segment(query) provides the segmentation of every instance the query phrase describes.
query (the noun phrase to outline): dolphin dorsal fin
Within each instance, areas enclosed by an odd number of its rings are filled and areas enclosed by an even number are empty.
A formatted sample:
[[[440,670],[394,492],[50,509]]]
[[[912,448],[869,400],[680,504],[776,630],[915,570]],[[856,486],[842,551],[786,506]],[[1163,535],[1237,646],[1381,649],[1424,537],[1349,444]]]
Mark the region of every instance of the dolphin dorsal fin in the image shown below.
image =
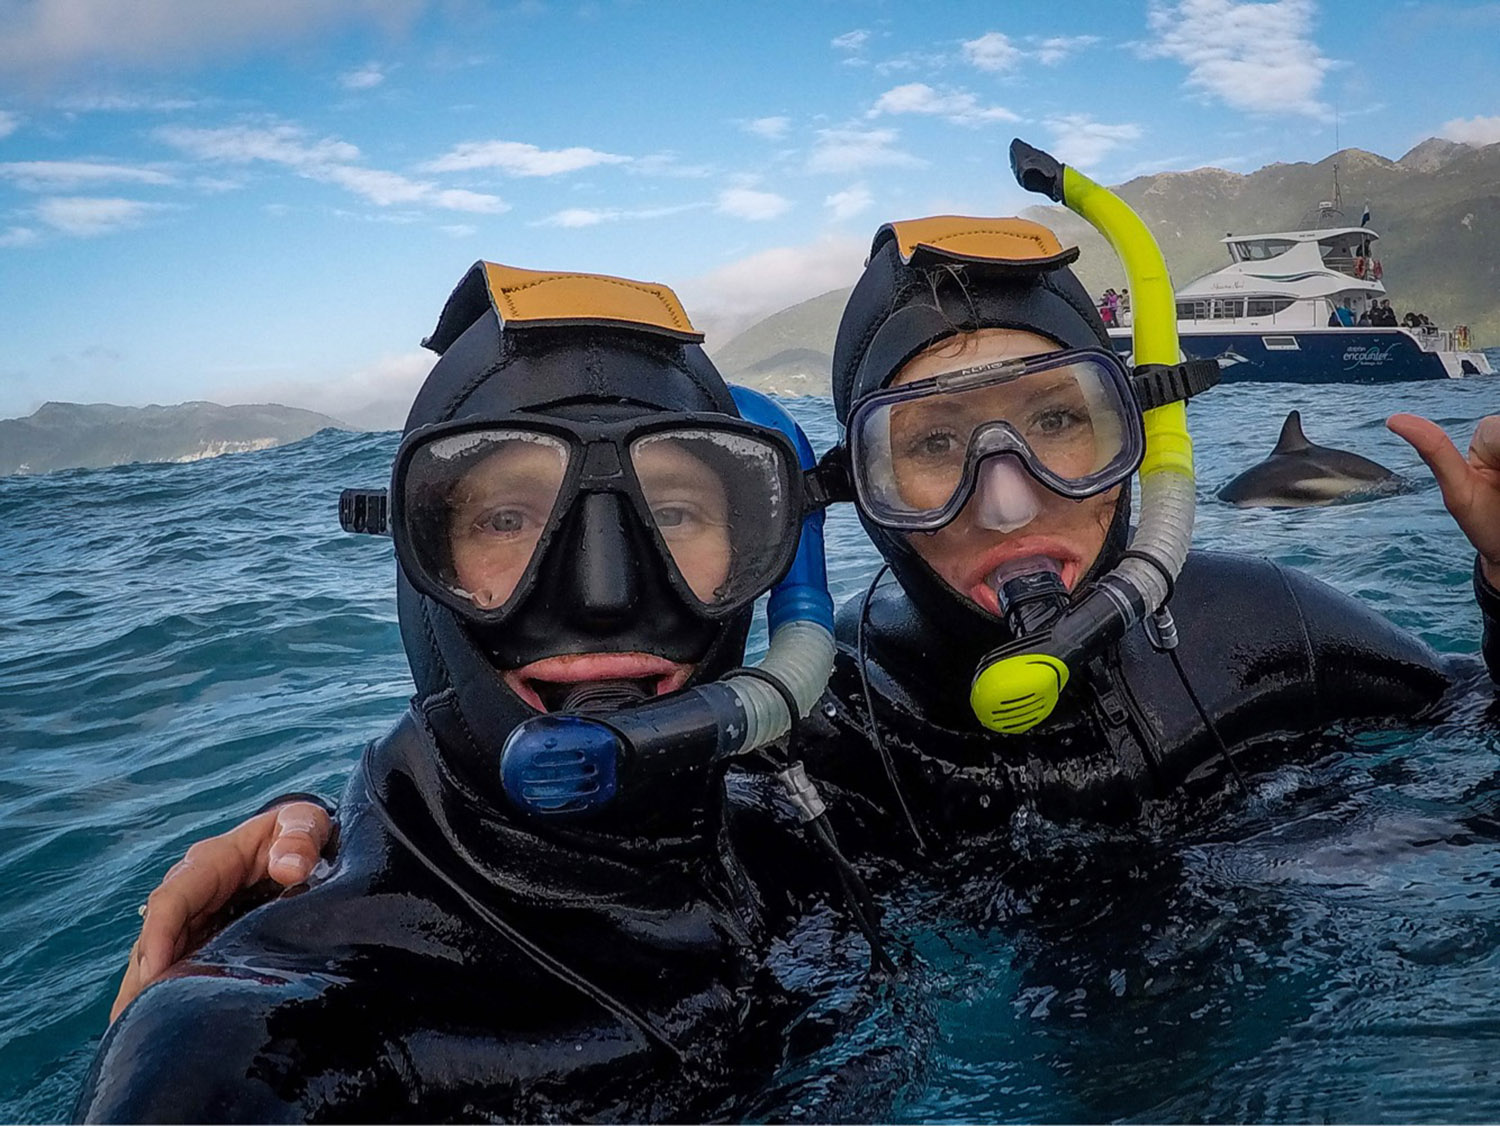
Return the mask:
[[[1285,420],[1278,441],[1272,452],[1274,454],[1286,454],[1304,451],[1311,448],[1312,444],[1303,433],[1299,411],[1292,409]]]

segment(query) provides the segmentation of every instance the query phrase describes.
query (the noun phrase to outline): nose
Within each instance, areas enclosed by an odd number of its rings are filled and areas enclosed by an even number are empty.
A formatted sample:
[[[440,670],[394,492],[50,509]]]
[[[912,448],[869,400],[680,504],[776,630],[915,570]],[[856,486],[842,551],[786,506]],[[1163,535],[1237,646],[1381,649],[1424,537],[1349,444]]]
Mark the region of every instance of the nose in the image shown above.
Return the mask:
[[[1002,454],[988,457],[979,464],[973,501],[975,522],[979,527],[1004,533],[1014,532],[1027,524],[1041,512],[1041,505],[1035,484],[1013,455]]]
[[[568,612],[576,625],[599,634],[610,633],[631,617],[639,601],[639,580],[640,552],[633,543],[623,498],[608,493],[590,493],[581,498],[580,530],[575,546],[573,595],[576,600]]]

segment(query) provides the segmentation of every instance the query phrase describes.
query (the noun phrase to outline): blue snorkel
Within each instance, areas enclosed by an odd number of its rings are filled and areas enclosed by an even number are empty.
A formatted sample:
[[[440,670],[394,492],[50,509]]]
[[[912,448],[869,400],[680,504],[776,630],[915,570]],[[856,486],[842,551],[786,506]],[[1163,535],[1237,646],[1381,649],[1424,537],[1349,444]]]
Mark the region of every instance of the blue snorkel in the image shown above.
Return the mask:
[[[819,508],[805,516],[795,558],[788,572],[770,591],[767,613],[770,638],[767,654],[758,667],[733,671],[720,680],[605,713],[549,713],[526,720],[516,727],[503,746],[500,764],[501,783],[509,800],[524,813],[549,819],[571,819],[594,814],[613,804],[625,789],[648,796],[650,779],[704,768],[763,747],[790,731],[796,719],[806,715],[823,691],[834,664],[833,605],[828,591],[824,542],[824,512]],[[804,432],[786,410],[761,393],[737,385],[730,390],[743,419],[778,430],[794,444],[804,473],[815,468],[814,452]]]

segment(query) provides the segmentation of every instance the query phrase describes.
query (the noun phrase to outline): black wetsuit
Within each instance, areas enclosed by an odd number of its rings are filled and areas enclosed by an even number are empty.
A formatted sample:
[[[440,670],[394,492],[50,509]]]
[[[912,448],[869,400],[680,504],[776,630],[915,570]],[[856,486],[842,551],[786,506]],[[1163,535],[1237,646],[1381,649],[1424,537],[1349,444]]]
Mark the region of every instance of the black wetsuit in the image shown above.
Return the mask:
[[[753,1091],[779,1061],[795,990],[777,983],[767,953],[775,939],[786,963],[832,930],[817,901],[831,881],[821,857],[811,856],[765,776],[737,775],[728,787],[727,816],[697,840],[644,842],[534,834],[489,813],[440,770],[427,733],[408,715],[390,736],[369,749],[341,804],[342,838],[330,875],[243,916],[136,1001],[108,1032],[75,1113],[88,1121],[254,1121],[691,1120],[732,1113],[733,1097]],[[820,947],[811,974],[786,971],[810,997],[821,974],[858,981],[858,971]],[[813,894],[794,903],[790,889],[808,880]]]
[[[1024,804],[1050,819],[1121,823],[1139,814],[1144,804],[1201,780],[1212,786],[1227,780],[1224,760],[1168,656],[1155,650],[1140,627],[1096,658],[1070,682],[1053,717],[1025,736],[1000,736],[977,727],[967,697],[980,646],[931,627],[900,586],[887,582],[873,596],[864,633],[870,697],[904,800],[925,836],[952,843],[1004,829],[1011,813]],[[1298,571],[1244,556],[1195,551],[1180,574],[1171,606],[1180,632],[1178,654],[1193,690],[1242,771],[1274,762],[1291,740],[1348,721],[1410,718],[1435,705],[1457,678],[1478,673],[1459,659],[1446,659],[1360,602]],[[844,604],[838,622],[840,657],[815,737],[806,740],[809,771],[889,815],[865,847],[905,840],[893,787],[870,748],[866,699],[856,657],[860,599]],[[1475,583],[1484,619],[1484,652],[1491,671],[1500,670],[1500,596],[1481,582]]]

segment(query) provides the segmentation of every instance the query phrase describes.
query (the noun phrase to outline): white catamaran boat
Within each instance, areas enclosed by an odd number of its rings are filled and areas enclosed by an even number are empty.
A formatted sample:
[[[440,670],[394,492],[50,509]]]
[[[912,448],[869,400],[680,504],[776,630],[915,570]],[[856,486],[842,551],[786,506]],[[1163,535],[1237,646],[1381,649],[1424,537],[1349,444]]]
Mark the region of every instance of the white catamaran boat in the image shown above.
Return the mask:
[[[1376,303],[1387,299],[1382,267],[1375,245],[1380,236],[1368,227],[1368,210],[1360,226],[1323,225],[1341,221],[1335,169],[1335,201],[1322,203],[1311,229],[1224,237],[1231,263],[1177,290],[1179,340],[1186,357],[1218,359],[1224,381],[1374,383],[1451,378],[1494,373],[1487,356],[1472,343],[1467,327],[1358,325],[1361,313],[1373,314]],[[1109,332],[1118,351],[1130,351],[1129,327],[1116,327]],[[1341,306],[1349,323],[1340,323]]]

